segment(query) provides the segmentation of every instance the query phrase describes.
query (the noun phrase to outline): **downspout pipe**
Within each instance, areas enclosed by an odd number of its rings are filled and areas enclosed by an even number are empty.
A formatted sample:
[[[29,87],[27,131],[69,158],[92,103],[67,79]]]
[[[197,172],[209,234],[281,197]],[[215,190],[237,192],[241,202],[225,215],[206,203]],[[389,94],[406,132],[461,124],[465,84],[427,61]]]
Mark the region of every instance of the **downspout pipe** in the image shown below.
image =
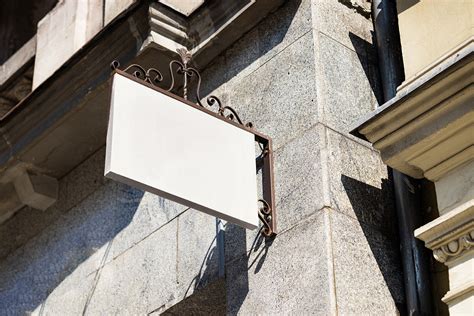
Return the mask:
[[[419,181],[392,169],[393,184],[400,242],[400,247],[403,271],[407,315],[432,315],[432,304],[429,255],[422,242],[414,237],[414,230],[422,225],[420,185]],[[372,14],[378,57],[378,63],[383,92],[383,101],[386,102],[396,95],[397,87],[404,81],[404,72],[397,15],[396,0],[372,0]]]

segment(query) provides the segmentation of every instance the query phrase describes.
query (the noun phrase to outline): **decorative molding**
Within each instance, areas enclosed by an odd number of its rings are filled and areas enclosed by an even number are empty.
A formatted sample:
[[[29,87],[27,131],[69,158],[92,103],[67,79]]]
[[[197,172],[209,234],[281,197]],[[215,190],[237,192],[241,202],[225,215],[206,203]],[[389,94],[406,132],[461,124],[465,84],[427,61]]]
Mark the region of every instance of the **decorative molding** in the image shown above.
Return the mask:
[[[473,250],[474,236],[474,199],[461,205],[431,222],[415,230],[415,236],[425,242],[426,247],[432,249],[435,259],[443,263],[447,264],[462,257]]]
[[[450,259],[460,256],[465,252],[469,251],[474,244],[474,229],[464,235],[458,238],[459,239],[452,240],[448,243],[440,247],[433,250],[433,254],[436,260],[443,263],[447,262]]]
[[[384,162],[391,167],[401,172],[416,178],[426,178],[435,182],[455,168],[474,159],[474,149],[472,137],[474,133],[474,113],[471,108],[474,101],[474,86],[472,82],[472,70],[474,66],[474,43],[472,40],[469,45],[464,46],[463,50],[452,56],[441,65],[398,92],[397,96],[379,108],[368,117],[362,120],[352,132],[355,135],[371,142],[374,148],[378,149]]]
[[[448,291],[444,297],[442,299],[443,302],[449,305],[453,304],[469,295],[473,295],[471,294],[474,293],[474,281],[471,281]]]

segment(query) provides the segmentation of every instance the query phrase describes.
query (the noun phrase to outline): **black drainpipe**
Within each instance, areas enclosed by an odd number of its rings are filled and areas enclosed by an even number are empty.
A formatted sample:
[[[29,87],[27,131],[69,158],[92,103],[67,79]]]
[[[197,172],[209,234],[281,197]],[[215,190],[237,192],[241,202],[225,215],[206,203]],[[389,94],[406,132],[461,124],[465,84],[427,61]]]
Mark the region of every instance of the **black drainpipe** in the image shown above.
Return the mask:
[[[397,171],[392,169],[393,184],[400,242],[400,247],[404,278],[404,283],[407,315],[432,315],[432,302],[429,265],[429,256],[422,242],[414,237],[414,230],[422,225],[421,208],[420,181],[409,177]],[[398,25],[396,0],[372,0],[372,16],[375,33],[375,39],[377,47],[379,69],[382,83],[384,103],[396,95],[396,89],[404,81],[404,73]]]

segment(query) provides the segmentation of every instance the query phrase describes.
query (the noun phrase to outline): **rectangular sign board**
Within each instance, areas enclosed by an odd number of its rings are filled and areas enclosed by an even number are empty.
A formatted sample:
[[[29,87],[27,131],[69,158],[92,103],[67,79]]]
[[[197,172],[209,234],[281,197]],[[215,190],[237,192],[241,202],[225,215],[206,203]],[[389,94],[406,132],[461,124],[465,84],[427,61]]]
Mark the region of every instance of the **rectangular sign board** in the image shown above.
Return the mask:
[[[106,151],[105,176],[112,179],[155,194],[247,228],[254,229],[258,227],[258,216],[255,150],[255,135],[194,107],[177,97],[147,86],[119,73],[115,73],[112,79],[111,99]]]

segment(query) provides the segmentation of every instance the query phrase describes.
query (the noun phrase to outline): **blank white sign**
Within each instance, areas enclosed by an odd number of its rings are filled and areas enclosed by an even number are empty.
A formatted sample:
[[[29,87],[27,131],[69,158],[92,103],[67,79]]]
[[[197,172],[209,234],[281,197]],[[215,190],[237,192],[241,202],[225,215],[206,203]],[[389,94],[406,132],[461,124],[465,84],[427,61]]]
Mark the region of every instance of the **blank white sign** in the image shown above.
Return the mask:
[[[158,195],[250,229],[255,229],[258,225],[258,211],[254,135],[178,100],[117,73],[113,77],[106,153],[105,176],[115,180]]]

